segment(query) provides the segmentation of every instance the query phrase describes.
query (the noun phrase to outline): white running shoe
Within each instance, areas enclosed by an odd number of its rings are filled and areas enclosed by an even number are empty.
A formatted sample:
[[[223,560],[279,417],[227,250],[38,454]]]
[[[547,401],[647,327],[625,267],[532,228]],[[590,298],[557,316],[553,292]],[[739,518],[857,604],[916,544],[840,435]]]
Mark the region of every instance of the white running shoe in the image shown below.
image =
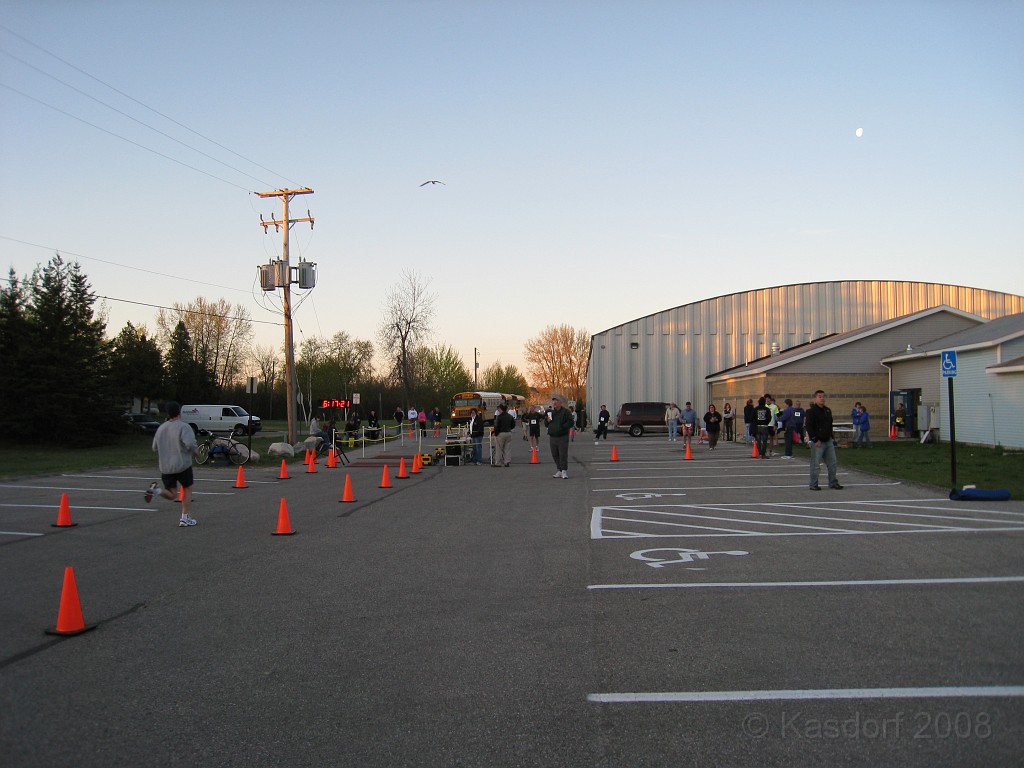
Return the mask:
[[[564,479],[568,479],[568,475],[566,470],[562,470],[560,474],[561,478]]]
[[[145,492],[144,497],[146,502],[150,503],[157,491],[158,483],[154,481]]]
[[[193,518],[189,516],[180,519],[179,523],[179,527],[188,527],[196,525],[197,521]]]
[[[563,476],[562,475],[561,471],[556,471],[553,476],[555,478],[560,478]]]

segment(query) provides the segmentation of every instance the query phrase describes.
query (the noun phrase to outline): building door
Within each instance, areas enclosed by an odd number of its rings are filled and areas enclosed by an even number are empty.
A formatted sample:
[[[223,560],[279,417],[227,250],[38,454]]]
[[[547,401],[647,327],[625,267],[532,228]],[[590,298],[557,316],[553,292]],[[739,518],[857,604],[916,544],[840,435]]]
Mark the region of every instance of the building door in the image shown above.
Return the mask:
[[[921,399],[921,389],[908,389],[904,390],[894,390],[890,392],[890,429],[894,422],[895,417],[901,406],[906,415],[906,424],[905,435],[901,434],[900,436],[917,437],[918,426],[917,421],[917,409]]]

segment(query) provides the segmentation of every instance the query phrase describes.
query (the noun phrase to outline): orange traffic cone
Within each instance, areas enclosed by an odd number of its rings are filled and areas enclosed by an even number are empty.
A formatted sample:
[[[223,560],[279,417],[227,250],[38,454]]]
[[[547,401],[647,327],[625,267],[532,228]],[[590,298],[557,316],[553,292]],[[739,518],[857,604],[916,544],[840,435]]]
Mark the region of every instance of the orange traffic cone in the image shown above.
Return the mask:
[[[73,569],[68,565],[65,570],[60,604],[56,626],[44,630],[46,634],[68,636],[77,635],[95,628],[96,624],[85,625]]]
[[[280,502],[277,529],[272,535],[292,535],[297,532],[291,526],[286,500],[283,497]]]
[[[346,474],[341,502],[352,502],[356,501],[353,493],[350,476]]]
[[[335,468],[338,466],[337,461],[337,456],[334,448],[330,448],[328,455],[327,468]]]
[[[415,454],[413,458],[412,466],[411,471],[412,474],[418,474],[421,472],[422,466],[421,456],[419,454]]]
[[[392,486],[387,465],[385,464],[383,467],[380,488],[391,488]]]
[[[752,445],[752,452],[751,457],[757,459],[755,458],[760,458],[756,442],[755,441]]]
[[[618,463],[619,459],[616,446],[613,445],[611,453],[610,461]]]
[[[404,456],[400,460],[399,469],[395,479],[408,479],[409,475],[406,466]]]
[[[897,439],[897,429],[895,424],[892,424],[890,432],[889,439],[893,440]]]
[[[51,524],[52,527],[75,527],[77,523],[72,523],[68,498],[67,493],[62,493],[59,505],[58,517],[56,523]]]
[[[684,459],[688,461],[693,460],[693,458],[690,444],[688,442],[686,445]]]
[[[286,460],[282,459],[280,471],[278,480],[290,479],[287,468],[287,464]]]
[[[237,489],[247,488],[245,480],[243,467],[239,465],[235,483],[233,487]]]
[[[316,473],[317,471],[316,466],[315,457],[312,453],[310,460],[307,466],[307,473]]]
[[[179,490],[176,502],[180,503],[183,502],[184,496],[184,486],[179,484]]]

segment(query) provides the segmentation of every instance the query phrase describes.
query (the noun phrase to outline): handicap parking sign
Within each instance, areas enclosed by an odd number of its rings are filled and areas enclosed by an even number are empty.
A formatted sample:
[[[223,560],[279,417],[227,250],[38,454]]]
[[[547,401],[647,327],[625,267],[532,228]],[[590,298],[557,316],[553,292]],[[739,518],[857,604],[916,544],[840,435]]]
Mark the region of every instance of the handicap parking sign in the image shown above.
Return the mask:
[[[941,354],[941,361],[942,375],[945,377],[955,377],[957,374],[957,354],[955,350],[943,351]]]

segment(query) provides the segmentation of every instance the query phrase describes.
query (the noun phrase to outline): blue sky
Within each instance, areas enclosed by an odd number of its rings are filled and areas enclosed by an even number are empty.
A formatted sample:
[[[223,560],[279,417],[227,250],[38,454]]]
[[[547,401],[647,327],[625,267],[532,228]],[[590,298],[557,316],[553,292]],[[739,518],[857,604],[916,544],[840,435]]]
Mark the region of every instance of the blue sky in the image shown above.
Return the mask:
[[[251,192],[306,185],[316,193],[295,199],[293,216],[312,211],[317,226],[292,229],[292,257],[318,263],[319,285],[296,310],[297,339],[342,331],[373,341],[386,292],[405,269],[420,271],[437,297],[436,343],[451,344],[471,367],[475,346],[483,368],[497,360],[522,366],[521,344],[550,324],[567,323],[594,333],[655,311],[731,292],[794,282],[840,279],[912,279],[1024,293],[1024,5],[1018,2],[427,2],[173,3],[7,0],[0,30],[0,266],[25,274],[57,250],[79,258],[97,293],[108,297],[110,334],[129,321],[155,328],[153,305],[221,297],[250,308],[260,343],[279,345],[284,335],[255,280],[257,265],[280,254],[280,235],[264,235],[258,218],[280,216],[279,203],[257,199]],[[213,157],[190,150],[71,89],[70,85]],[[211,140],[214,144],[98,83],[98,79]]]

